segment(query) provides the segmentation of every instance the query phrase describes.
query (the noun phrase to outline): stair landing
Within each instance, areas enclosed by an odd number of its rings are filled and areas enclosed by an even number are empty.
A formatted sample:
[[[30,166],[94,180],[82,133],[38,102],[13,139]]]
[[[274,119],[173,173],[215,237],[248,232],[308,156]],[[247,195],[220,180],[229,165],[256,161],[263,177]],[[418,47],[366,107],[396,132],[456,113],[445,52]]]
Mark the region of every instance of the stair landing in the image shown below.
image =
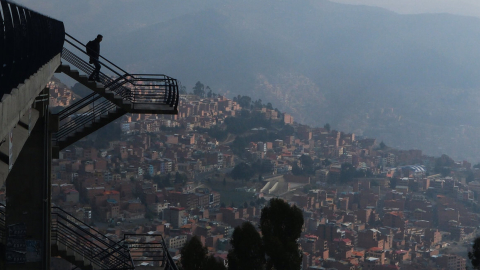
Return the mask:
[[[178,110],[171,106],[163,104],[149,103],[133,103],[128,100],[126,100],[116,93],[108,90],[103,84],[94,81],[90,81],[86,75],[80,75],[80,71],[72,69],[69,65],[62,64],[56,71],[58,73],[63,73],[67,75],[73,79],[87,87],[91,90],[101,95],[115,104],[119,107],[125,110],[130,113],[151,114],[178,114]]]

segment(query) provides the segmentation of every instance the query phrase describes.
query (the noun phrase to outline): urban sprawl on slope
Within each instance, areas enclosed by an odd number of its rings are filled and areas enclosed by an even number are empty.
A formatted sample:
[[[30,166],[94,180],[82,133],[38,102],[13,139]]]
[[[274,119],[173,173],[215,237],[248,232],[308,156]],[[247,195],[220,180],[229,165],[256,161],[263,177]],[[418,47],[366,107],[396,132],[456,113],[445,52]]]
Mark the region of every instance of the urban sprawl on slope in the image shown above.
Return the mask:
[[[328,124],[321,128],[314,128],[294,122],[292,116],[243,95],[230,99],[210,92],[204,97],[182,95],[178,115],[129,115],[62,151],[52,166],[52,198],[54,203],[114,239],[121,240],[125,233],[159,233],[165,237],[168,248],[177,261],[180,256],[180,250],[195,234],[218,260],[225,260],[230,246],[229,239],[235,227],[248,220],[257,227],[261,210],[270,198],[281,198],[303,210],[305,224],[299,243],[303,254],[302,269],[462,269],[466,267],[466,252],[477,233],[479,218],[480,170],[466,161],[456,162],[445,155],[437,158],[423,155],[421,150],[396,150],[374,140],[330,129]],[[66,106],[76,98],[74,93],[56,80],[49,83],[51,94],[50,106]]]

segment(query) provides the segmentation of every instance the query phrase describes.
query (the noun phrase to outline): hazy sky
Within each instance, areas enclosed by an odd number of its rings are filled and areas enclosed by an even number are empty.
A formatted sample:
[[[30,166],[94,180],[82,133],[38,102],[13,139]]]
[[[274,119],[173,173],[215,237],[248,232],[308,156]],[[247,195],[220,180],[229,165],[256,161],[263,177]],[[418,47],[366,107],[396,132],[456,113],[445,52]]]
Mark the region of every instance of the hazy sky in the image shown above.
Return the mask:
[[[388,9],[400,13],[447,13],[480,17],[480,1],[476,0],[329,0],[331,1],[340,3],[364,5],[376,6]]]

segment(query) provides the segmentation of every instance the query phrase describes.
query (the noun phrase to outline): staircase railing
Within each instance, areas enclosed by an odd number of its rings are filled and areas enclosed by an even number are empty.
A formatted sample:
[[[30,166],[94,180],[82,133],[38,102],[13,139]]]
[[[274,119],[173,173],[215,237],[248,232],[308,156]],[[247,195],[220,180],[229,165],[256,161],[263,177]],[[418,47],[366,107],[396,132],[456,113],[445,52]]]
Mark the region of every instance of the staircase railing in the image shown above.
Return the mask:
[[[59,129],[52,138],[53,138],[54,142],[58,142],[74,133],[87,125],[92,125],[110,112],[121,111],[122,109],[117,107],[115,104],[110,101],[105,99],[100,95],[96,93],[93,93],[75,103],[58,113],[60,124]]]
[[[68,249],[73,251],[101,269],[135,269],[134,265],[128,249],[124,246],[119,245],[91,227],[58,207],[52,207],[52,223],[51,228],[52,242],[57,243],[58,248],[61,244]]]
[[[131,74],[127,72],[100,55],[98,60],[102,66],[103,70],[108,70],[109,75],[105,74],[104,71],[100,71],[99,76],[100,82],[105,85],[105,89],[109,90],[113,92],[132,103],[132,108],[138,108],[142,109],[145,105],[168,105],[175,110],[177,109],[179,100],[179,93],[177,80],[162,74]],[[62,58],[77,68],[84,73],[88,75],[92,74],[94,67],[87,62],[88,56],[86,53],[86,46],[82,43],[70,35],[66,33],[65,44],[70,48],[63,47]]]
[[[166,270],[178,270],[177,265],[169,253],[163,236],[159,234],[125,234],[123,239],[118,242],[111,240],[104,235],[62,209],[58,207],[52,207],[52,212],[51,239],[53,243],[60,244],[75,252],[102,269],[135,269],[136,264],[143,262],[151,263],[154,266],[159,266]],[[1,243],[5,243],[6,239],[5,214],[5,206],[0,202],[0,233]]]
[[[153,267],[154,266],[159,266],[164,267],[165,270],[178,270],[176,265],[168,251],[163,236],[159,234],[124,234],[124,239],[120,242],[130,250],[130,254],[134,263],[143,262],[151,263]]]

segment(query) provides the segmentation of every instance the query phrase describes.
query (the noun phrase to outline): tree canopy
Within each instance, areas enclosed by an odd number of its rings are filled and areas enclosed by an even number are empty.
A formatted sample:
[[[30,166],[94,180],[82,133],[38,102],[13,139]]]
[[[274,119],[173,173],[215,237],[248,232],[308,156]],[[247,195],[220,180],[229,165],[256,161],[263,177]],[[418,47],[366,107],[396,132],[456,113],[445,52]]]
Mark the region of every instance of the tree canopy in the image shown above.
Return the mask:
[[[200,97],[204,97],[205,96],[205,92],[204,85],[199,81],[197,81],[197,82],[193,88],[193,93],[198,96]]]
[[[239,180],[239,179],[247,181],[251,179],[250,178],[254,176],[255,172],[250,165],[247,164],[243,162],[241,163],[236,165],[230,174],[234,180]]]
[[[263,235],[262,239],[264,244],[265,252],[268,256],[267,263],[267,270],[273,267],[277,270],[300,270],[302,260],[302,256],[299,250],[297,240],[301,235],[302,229],[304,222],[302,211],[295,206],[291,207],[288,203],[280,199],[271,199],[268,205],[262,209],[260,221],[260,227]]]
[[[229,270],[241,270],[245,269],[254,270],[260,270],[264,269],[265,259],[261,236],[250,222],[246,222],[241,225],[243,226],[236,227],[232,235],[231,243],[232,247],[227,256],[229,264]]]
[[[345,183],[352,181],[355,176],[356,172],[356,168],[351,164],[349,163],[345,163],[341,165],[340,182]]]
[[[302,155],[299,160],[302,166],[301,169],[295,162],[292,168],[292,173],[295,175],[313,175],[315,172],[314,163],[312,158],[308,155]]]
[[[245,109],[250,109],[251,103],[251,97],[247,96],[242,96],[238,95],[237,99],[234,101],[237,101],[240,106]]]
[[[474,268],[475,269],[480,269],[480,237],[479,237],[475,239],[472,249],[472,251],[468,252],[468,256],[471,261],[472,265]]]
[[[181,250],[181,264],[183,270],[203,270],[206,262],[207,257],[207,248],[204,247],[198,237],[194,236],[191,240],[187,242]]]
[[[223,263],[219,261],[212,255],[211,255],[207,257],[205,261],[205,265],[204,270],[227,270],[227,269]]]
[[[388,147],[386,145],[382,140],[380,144],[379,143],[379,148],[382,150],[386,149]]]

